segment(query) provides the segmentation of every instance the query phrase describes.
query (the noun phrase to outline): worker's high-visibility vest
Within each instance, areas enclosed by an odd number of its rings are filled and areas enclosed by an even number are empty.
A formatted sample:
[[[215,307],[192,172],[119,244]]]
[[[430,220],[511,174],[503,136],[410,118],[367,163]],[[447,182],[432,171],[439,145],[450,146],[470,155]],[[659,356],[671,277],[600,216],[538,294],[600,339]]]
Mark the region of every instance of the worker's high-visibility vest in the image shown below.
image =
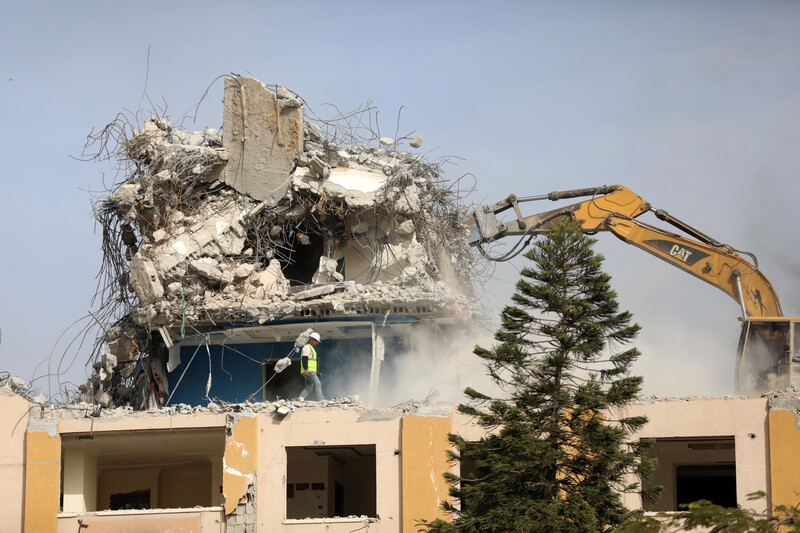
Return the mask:
[[[310,348],[310,353],[308,357],[308,366],[307,370],[310,372],[317,372],[317,354],[315,348],[310,343],[306,345]],[[302,375],[305,372],[302,366],[302,352],[301,355],[301,362],[300,369]]]

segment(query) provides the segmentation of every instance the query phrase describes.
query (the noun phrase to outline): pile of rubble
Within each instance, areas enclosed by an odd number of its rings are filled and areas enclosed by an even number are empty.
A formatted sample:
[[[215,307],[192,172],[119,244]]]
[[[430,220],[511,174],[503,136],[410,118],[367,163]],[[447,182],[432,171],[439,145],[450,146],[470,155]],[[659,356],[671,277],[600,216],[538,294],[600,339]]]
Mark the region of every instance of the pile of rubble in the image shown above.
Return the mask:
[[[414,154],[400,152],[394,139],[380,139],[381,146],[334,143],[338,132],[304,119],[302,100],[285,89],[271,90],[253,78],[233,77],[226,80],[223,129],[189,133],[160,118],[152,118],[137,131],[111,126],[96,138],[105,147],[115,133],[125,179],[95,205],[96,217],[103,230],[104,261],[100,295],[108,327],[96,353],[95,374],[82,392],[106,405],[132,402],[139,370],[152,374],[145,356],[160,358],[165,344],[188,333],[218,329],[220,324],[262,324],[279,319],[344,315],[401,313],[456,316],[466,322],[476,316],[479,308],[471,295],[473,265],[461,208],[446,186],[439,167]],[[422,140],[418,137],[410,145],[418,147]]]

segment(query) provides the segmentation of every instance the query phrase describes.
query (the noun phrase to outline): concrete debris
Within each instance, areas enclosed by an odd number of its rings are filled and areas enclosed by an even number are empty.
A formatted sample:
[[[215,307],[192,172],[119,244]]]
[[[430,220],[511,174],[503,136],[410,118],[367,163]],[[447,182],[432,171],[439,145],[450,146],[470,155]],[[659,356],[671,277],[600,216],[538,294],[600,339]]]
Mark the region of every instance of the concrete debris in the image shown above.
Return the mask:
[[[335,259],[324,256],[320,257],[319,267],[314,275],[312,279],[312,284],[327,283],[330,281],[343,281],[344,277],[341,273],[337,271],[338,263]]]
[[[279,360],[275,363],[274,368],[275,373],[280,373],[291,365],[291,358],[287,356]]]
[[[422,145],[423,139],[422,137],[418,135],[411,141],[410,141],[409,145],[414,148],[418,148]]]
[[[472,298],[473,266],[463,215],[437,167],[419,156],[365,144],[337,145],[338,136],[305,119],[302,100],[283,87],[274,92],[254,78],[234,77],[226,79],[222,135],[215,129],[189,133],[156,116],[144,123],[143,128],[121,142],[121,167],[136,169],[94,208],[104,236],[104,271],[113,283],[103,291],[104,305],[123,307],[111,315],[124,316],[105,331],[106,354],[81,392],[82,398],[107,406],[109,394],[114,405],[132,405],[139,409],[162,406],[168,392],[163,357],[171,352],[169,369],[180,363],[177,355],[168,347],[188,333],[221,331],[219,324],[265,324],[272,321],[318,316],[386,315],[388,311],[433,316],[456,316],[466,322],[478,315],[478,303]],[[396,148],[395,139],[381,138],[379,144]],[[418,148],[420,136],[411,143]]]
[[[37,404],[41,406],[43,406],[47,405],[47,397],[43,394],[39,394],[35,395],[30,399],[31,403]]]
[[[19,377],[9,377],[8,383],[12,390],[17,391],[23,391],[27,389],[27,382]]]

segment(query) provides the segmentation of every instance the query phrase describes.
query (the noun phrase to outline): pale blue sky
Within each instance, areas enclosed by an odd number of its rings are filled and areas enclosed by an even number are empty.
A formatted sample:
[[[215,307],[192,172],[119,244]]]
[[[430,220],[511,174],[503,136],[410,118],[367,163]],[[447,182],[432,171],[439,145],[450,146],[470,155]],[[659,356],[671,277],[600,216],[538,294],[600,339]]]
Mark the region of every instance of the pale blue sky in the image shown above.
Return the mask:
[[[400,130],[421,133],[432,156],[455,155],[465,159],[449,169],[451,178],[471,171],[479,181],[473,202],[493,202],[512,192],[522,196],[618,182],[716,238],[757,254],[763,270],[779,290],[786,315],[800,315],[795,202],[800,198],[797,178],[800,162],[800,2],[374,2],[10,2],[0,3],[0,100],[2,104],[0,207],[0,368],[29,379],[36,363],[47,358],[62,331],[89,310],[101,257],[87,189],[102,189],[101,178],[114,176],[109,166],[76,161],[87,134],[113,120],[120,110],[138,110],[145,83],[147,48],[151,46],[147,94],[158,106],[165,102],[172,120],[193,107],[214,77],[234,71],[291,88],[321,115],[326,101],[348,111],[369,100],[381,108],[382,131],[394,132],[397,110],[403,105]],[[737,305],[724,294],[604,234],[599,245],[624,305],[645,328],[637,344],[645,354],[637,368],[645,377],[645,391],[655,394],[724,394],[732,391],[733,359],[738,334]],[[200,109],[197,124],[185,123],[186,128],[220,127],[222,82],[217,80]],[[507,301],[518,273],[511,267],[501,267],[492,285],[495,309]],[[80,379],[89,348],[83,349],[71,378]],[[530,212],[551,209],[552,205],[529,204]],[[55,352],[58,359],[67,345],[61,341]]]

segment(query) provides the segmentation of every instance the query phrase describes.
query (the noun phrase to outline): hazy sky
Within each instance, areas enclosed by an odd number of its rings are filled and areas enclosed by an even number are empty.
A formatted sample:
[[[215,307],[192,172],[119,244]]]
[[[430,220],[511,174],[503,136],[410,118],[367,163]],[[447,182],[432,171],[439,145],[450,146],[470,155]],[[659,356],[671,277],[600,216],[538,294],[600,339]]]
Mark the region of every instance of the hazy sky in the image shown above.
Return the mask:
[[[327,114],[326,102],[348,111],[369,100],[380,108],[381,133],[393,135],[401,105],[400,131],[422,134],[429,157],[452,156],[464,158],[447,170],[451,179],[470,172],[478,181],[471,202],[494,202],[510,193],[533,195],[556,190],[619,183],[719,240],[754,253],[781,296],[785,315],[800,315],[799,238],[795,225],[800,155],[800,2],[673,1],[669,2],[303,2],[4,2],[0,3],[0,76],[2,179],[0,183],[0,368],[29,380],[36,364],[55,352],[54,367],[79,330],[63,331],[91,310],[100,258],[100,240],[91,215],[91,196],[114,176],[110,166],[77,161],[88,133],[112,121],[118,113],[150,107],[143,91],[175,121],[192,109],[215,77],[233,72],[292,88],[320,115]],[[599,246],[622,303],[644,328],[636,344],[645,353],[635,369],[645,376],[645,392],[658,395],[731,394],[738,330],[738,305],[723,293],[607,235],[601,235]],[[217,80],[200,107],[196,123],[183,122],[189,130],[222,126],[222,80]],[[495,312],[510,298],[520,262],[498,268],[486,299]],[[68,376],[77,382],[83,378],[90,338]],[[554,204],[526,204],[529,213],[553,209]]]

